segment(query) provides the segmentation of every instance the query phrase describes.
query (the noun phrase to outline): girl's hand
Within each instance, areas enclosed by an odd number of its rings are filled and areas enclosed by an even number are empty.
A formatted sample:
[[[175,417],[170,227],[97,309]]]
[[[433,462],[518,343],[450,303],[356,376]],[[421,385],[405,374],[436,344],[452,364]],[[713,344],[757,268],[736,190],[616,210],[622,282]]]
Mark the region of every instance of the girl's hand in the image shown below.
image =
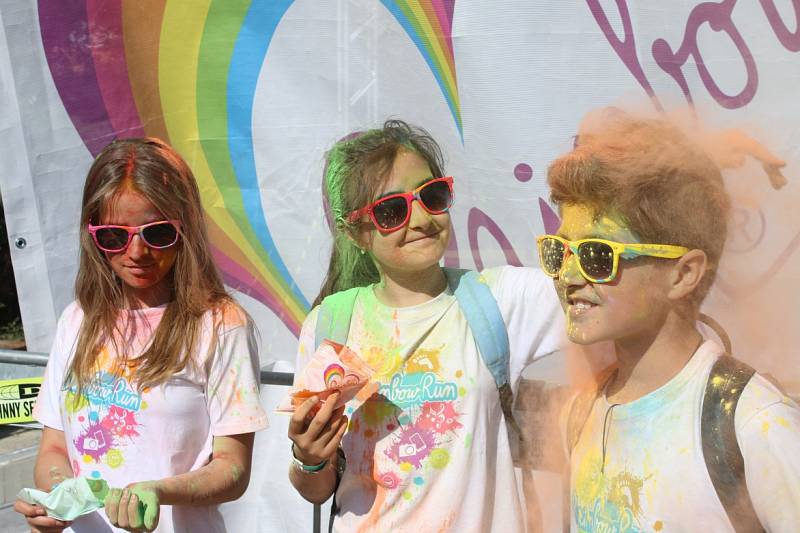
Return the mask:
[[[309,398],[294,412],[289,425],[288,435],[293,443],[293,451],[296,458],[306,465],[317,465],[331,458],[336,451],[347,428],[348,420],[343,414],[344,406],[334,410],[333,407],[339,397],[338,391],[327,398],[325,403],[312,418],[307,417],[319,401],[318,397]]]
[[[18,499],[14,502],[14,510],[24,516],[33,533],[59,533],[71,525],[71,522],[58,520],[54,518],[47,516],[45,509],[38,505],[33,505]]]
[[[112,525],[133,532],[147,532],[152,531],[157,527],[159,519],[160,499],[155,483],[150,482],[132,483],[124,489],[111,489],[105,501],[105,511]]]

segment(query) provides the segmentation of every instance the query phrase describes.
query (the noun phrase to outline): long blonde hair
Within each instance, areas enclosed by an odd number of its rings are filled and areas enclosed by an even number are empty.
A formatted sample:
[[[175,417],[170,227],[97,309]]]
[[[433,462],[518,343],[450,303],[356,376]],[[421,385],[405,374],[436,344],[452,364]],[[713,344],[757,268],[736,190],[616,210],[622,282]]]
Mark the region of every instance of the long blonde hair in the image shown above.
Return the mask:
[[[220,310],[233,300],[226,292],[212,257],[198,187],[190,168],[173,148],[157,138],[122,139],[111,143],[98,155],[89,171],[84,188],[80,224],[80,261],[75,290],[77,300],[84,314],[78,337],[76,350],[70,366],[69,378],[77,387],[76,402],[81,390],[96,376],[99,352],[106,342],[117,344],[115,333],[122,333],[118,328],[118,314],[126,305],[123,282],[115,276],[103,252],[98,249],[87,230],[88,223],[99,224],[102,215],[120,193],[130,189],[144,197],[169,220],[177,220],[181,222],[177,254],[170,276],[172,296],[147,348],[135,361],[133,376],[139,389],[161,384],[192,362],[191,357],[201,335],[203,316],[209,309]],[[121,358],[116,364],[128,364],[126,350],[116,350]]]

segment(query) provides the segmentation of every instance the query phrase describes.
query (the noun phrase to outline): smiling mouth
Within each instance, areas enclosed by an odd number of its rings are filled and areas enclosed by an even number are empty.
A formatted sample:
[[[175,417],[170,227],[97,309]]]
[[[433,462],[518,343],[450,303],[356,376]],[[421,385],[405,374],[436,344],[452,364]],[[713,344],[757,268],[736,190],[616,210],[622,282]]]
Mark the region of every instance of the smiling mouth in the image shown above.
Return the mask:
[[[436,232],[431,234],[421,236],[417,238],[408,241],[407,240],[405,244],[410,244],[415,242],[422,241],[427,239],[431,239],[439,235],[440,232]]]
[[[584,315],[599,305],[595,303],[582,298],[569,297],[567,300],[568,306],[568,313],[573,317],[579,317]]]

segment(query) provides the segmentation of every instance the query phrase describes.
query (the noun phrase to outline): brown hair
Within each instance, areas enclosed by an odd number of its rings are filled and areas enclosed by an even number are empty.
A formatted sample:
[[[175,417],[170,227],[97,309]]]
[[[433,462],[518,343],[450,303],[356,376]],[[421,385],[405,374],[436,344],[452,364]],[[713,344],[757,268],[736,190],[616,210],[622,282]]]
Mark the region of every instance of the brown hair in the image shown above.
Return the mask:
[[[548,169],[548,183],[551,189],[551,199],[558,205],[585,204],[598,213],[613,213],[621,216],[626,225],[642,242],[677,245],[704,251],[708,258],[708,270],[693,296],[693,302],[699,305],[712,285],[724,246],[730,202],[719,169],[703,151],[676,127],[662,119],[637,119],[618,110],[606,110],[604,124],[593,126],[593,131],[579,133],[574,150],[554,161]]]
[[[313,304],[317,305],[328,295],[355,287],[368,285],[380,280],[379,272],[371,256],[361,252],[351,237],[355,228],[347,219],[349,213],[371,202],[385,183],[397,156],[403,150],[410,150],[425,160],[434,177],[442,177],[444,165],[441,149],[427,131],[410,125],[400,120],[387,120],[381,128],[351,134],[336,143],[326,154],[323,189],[323,197],[326,209],[329,214],[334,241],[328,271],[320,291]]]
[[[181,221],[176,261],[171,271],[172,297],[146,351],[137,358],[133,375],[139,389],[160,384],[192,362],[191,357],[200,337],[203,314],[210,309],[221,310],[235,304],[226,292],[212,258],[198,187],[190,168],[173,148],[156,138],[118,140],[110,144],[98,155],[90,169],[84,186],[80,227],[80,260],[75,289],[77,300],[84,314],[69,375],[78,387],[76,402],[81,390],[95,375],[99,351],[106,342],[117,343],[115,332],[120,334],[117,316],[126,305],[123,283],[114,274],[105,256],[96,246],[86,228],[89,223],[98,224],[104,212],[124,190],[132,190],[142,195],[168,219]],[[117,363],[121,366],[127,364],[125,350],[117,350],[122,359]]]

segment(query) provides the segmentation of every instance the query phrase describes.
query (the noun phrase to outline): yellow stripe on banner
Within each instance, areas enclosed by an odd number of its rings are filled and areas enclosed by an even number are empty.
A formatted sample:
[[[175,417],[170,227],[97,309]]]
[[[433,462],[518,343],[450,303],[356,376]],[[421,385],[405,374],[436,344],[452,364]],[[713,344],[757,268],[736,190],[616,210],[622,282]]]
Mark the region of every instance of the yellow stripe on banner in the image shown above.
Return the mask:
[[[42,377],[32,377],[10,380],[0,381],[0,424],[4,424],[30,422],[34,421],[32,414],[42,381]]]
[[[296,318],[301,321],[305,313],[298,303],[294,302],[286,290],[281,290],[279,276],[262,259],[251,241],[246,237],[229,212],[204,153],[200,138],[198,120],[197,95],[198,55],[211,0],[175,0],[167,3],[164,15],[160,40],[159,67],[159,83],[164,119],[172,145],[186,160],[192,169],[199,186],[202,202],[206,213],[255,268],[255,272],[249,272],[255,277],[259,274],[265,281],[265,288],[275,293],[278,299],[285,303]]]

